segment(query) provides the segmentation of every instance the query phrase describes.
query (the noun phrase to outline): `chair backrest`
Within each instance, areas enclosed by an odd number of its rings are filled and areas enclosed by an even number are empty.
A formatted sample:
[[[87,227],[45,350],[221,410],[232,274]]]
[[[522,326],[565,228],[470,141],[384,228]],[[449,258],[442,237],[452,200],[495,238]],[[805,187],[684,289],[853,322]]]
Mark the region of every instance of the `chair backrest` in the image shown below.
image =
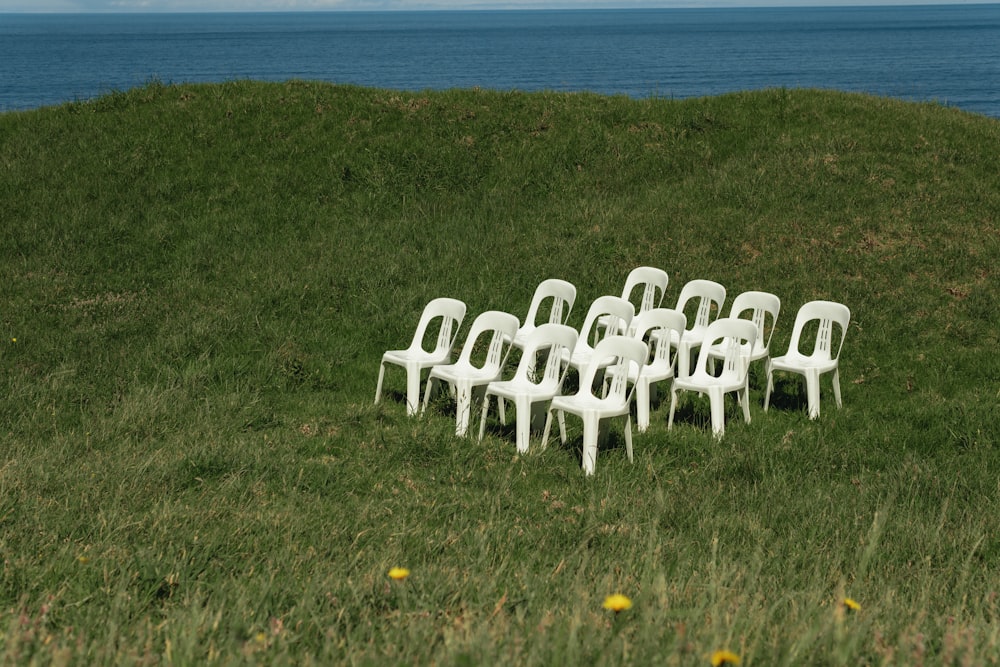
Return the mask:
[[[643,365],[648,355],[648,348],[645,343],[632,337],[620,335],[611,335],[601,340],[594,348],[594,353],[589,362],[580,375],[578,394],[588,394],[599,399],[607,407],[622,407],[631,399],[630,384],[627,369],[634,364],[639,366]],[[605,369],[608,382],[602,398],[594,393],[594,383],[597,373]]]
[[[698,303],[695,317],[688,319],[689,329],[696,327],[706,327],[714,318],[719,316],[726,298],[726,290],[724,286],[713,281],[701,279],[696,279],[688,282],[683,286],[677,302],[676,309],[681,312],[686,312],[687,303],[698,298]],[[715,306],[714,317],[712,307]]]
[[[764,352],[768,350],[780,309],[780,298],[773,294],[759,291],[746,291],[736,296],[732,304],[729,317],[737,318],[746,313],[750,314],[749,320],[758,328],[756,351]]]
[[[797,313],[788,352],[802,354],[799,350],[803,330],[811,321],[818,321],[817,335],[812,353],[804,356],[821,360],[837,360],[839,356],[851,317],[850,311],[847,306],[835,302],[819,300],[805,303]],[[840,326],[840,342],[834,343],[833,324]]]
[[[648,337],[650,349],[650,353],[645,365],[646,369],[657,368],[663,370],[673,367],[674,362],[671,353],[671,331],[675,331],[678,337],[682,336],[686,326],[686,317],[684,313],[673,309],[661,308],[655,308],[639,314],[633,319],[630,327],[633,337],[644,342]]]
[[[708,325],[699,354],[696,368],[692,375],[694,379],[714,378],[714,380],[724,384],[743,383],[749,366],[748,351],[752,349],[757,335],[757,328],[751,320],[724,317],[715,320]],[[724,355],[721,373],[713,374],[710,370],[710,365],[714,366],[712,351],[713,347],[724,350]]]
[[[553,323],[547,323],[538,327],[526,337],[521,358],[514,378],[535,383],[541,388],[554,393],[561,385],[568,366],[565,362],[564,351],[571,352],[576,344],[578,332],[570,326]],[[540,351],[547,351],[545,365],[540,375],[537,368],[537,357]]]
[[[480,368],[499,369],[506,359],[506,355],[510,349],[509,343],[513,338],[520,324],[516,316],[499,311],[485,311],[476,317],[472,324],[468,335],[461,351],[457,364],[475,366]],[[482,364],[477,365],[473,360],[472,355],[479,350],[479,339],[486,334],[490,336]]]
[[[442,297],[431,300],[425,307],[422,313],[409,348],[414,351],[423,349],[424,339],[431,324],[437,317],[441,320],[435,345],[434,352],[449,352],[453,349],[459,329],[464,318],[467,308],[465,302],[452,298]]]
[[[621,295],[623,299],[630,300],[633,291],[638,287],[642,288],[640,303],[636,313],[641,313],[660,306],[668,284],[668,274],[663,270],[653,267],[644,266],[633,269],[628,275]]]
[[[574,285],[564,280],[552,278],[541,281],[535,291],[524,324],[531,327],[535,326],[538,313],[546,299],[551,299],[548,322],[551,323],[566,324],[575,302],[577,290]]]
[[[627,329],[634,317],[635,309],[631,302],[616,296],[601,296],[594,301],[589,309],[579,335],[576,348],[579,349],[583,346],[589,347],[589,338],[598,320],[603,316],[609,316],[608,323],[604,333],[604,337],[621,333]]]

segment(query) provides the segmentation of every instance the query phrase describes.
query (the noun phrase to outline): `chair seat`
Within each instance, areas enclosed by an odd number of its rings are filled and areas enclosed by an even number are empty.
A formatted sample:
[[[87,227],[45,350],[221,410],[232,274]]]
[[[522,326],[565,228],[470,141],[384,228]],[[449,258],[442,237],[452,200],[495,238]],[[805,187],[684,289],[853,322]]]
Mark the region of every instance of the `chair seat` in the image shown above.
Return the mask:
[[[528,397],[532,403],[541,400],[551,400],[559,389],[542,386],[526,379],[516,377],[510,380],[491,382],[488,388],[489,393],[512,401],[519,397]]]
[[[734,381],[729,383],[717,382],[717,378],[696,376],[693,375],[686,378],[674,378],[673,387],[677,389],[702,393],[706,393],[710,390],[726,393],[743,390],[745,384],[745,380]]]
[[[589,365],[594,359],[593,348],[579,350],[575,351],[571,356],[567,355],[562,358],[568,362],[569,366],[579,369],[582,369]],[[607,357],[598,363],[598,368],[606,368],[616,361],[613,357]]]
[[[391,363],[402,366],[409,364],[414,364],[423,367],[434,365],[442,364],[450,361],[450,351],[442,352],[427,352],[423,350],[391,350],[385,352],[382,357],[382,361]]]
[[[571,396],[557,396],[552,399],[552,408],[558,410],[573,411],[577,413],[590,411],[601,413],[602,417],[617,416],[629,413],[629,404],[616,406],[616,402],[589,394],[579,394]]]
[[[479,368],[469,365],[451,364],[436,366],[433,371],[435,378],[454,384],[461,382],[468,382],[474,384],[480,384],[493,381],[500,377],[501,373],[499,370],[490,368]]]
[[[768,348],[760,344],[759,340],[751,347],[745,344],[740,345],[740,355],[750,361],[754,361],[768,357]],[[718,344],[714,344],[709,347],[710,355],[716,358],[724,358],[727,350],[724,345]]]
[[[525,341],[538,327],[533,324],[526,324],[521,326],[513,338],[512,343],[515,347],[523,348]]]
[[[640,377],[649,382],[656,382],[672,378],[674,374],[673,366],[668,363],[655,363],[643,365],[633,362],[628,365],[628,382],[633,383],[638,381]],[[608,376],[610,377],[618,374],[619,368],[613,368],[608,371]]]
[[[838,367],[838,361],[835,359],[826,359],[814,357],[794,353],[777,357],[771,358],[771,369],[792,372],[801,372],[801,369],[815,369],[822,373],[830,371]]]
[[[693,327],[682,332],[670,331],[670,338],[671,344],[676,346],[682,339],[687,342],[693,345],[700,344],[703,340],[707,331],[707,326],[695,325]]]

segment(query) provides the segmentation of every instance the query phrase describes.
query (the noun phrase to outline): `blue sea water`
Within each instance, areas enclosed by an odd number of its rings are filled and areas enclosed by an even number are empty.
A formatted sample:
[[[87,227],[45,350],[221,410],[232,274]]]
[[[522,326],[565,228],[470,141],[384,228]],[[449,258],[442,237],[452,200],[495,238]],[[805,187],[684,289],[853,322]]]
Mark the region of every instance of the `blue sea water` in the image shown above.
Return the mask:
[[[937,102],[1000,118],[1000,4],[969,5],[796,8],[363,12],[203,13],[171,14],[0,14],[0,111],[27,109],[84,99],[158,80],[166,83],[304,79],[413,90],[479,87],[493,89],[584,91],[644,97],[684,98],[771,87],[818,87]]]

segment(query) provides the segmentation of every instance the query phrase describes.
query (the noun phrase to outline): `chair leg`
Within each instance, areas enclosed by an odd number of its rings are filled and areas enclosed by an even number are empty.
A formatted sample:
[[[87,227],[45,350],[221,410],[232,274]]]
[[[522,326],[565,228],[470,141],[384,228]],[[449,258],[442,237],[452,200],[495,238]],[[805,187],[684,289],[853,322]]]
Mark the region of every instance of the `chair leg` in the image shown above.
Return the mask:
[[[627,413],[626,417],[625,432],[624,431],[628,459],[630,463],[634,463],[633,452],[632,427],[631,415]]]
[[[724,435],[725,428],[724,424],[725,420],[725,408],[724,404],[725,396],[724,392],[714,390],[709,392],[711,418],[713,434],[717,439],[721,439]]]
[[[506,425],[505,401],[503,397],[497,395],[498,407],[498,412],[501,425]]]
[[[381,398],[382,390],[385,371],[385,364],[381,363],[378,377],[376,390],[374,403],[379,405]]]
[[[741,404],[745,421],[747,424],[751,423],[751,418],[749,406],[749,389],[748,384],[745,384],[742,390],[737,392],[737,397]]]
[[[531,420],[531,403],[526,402],[518,402],[515,406],[515,440],[518,453],[526,453],[529,448],[529,444]]]
[[[419,368],[407,368],[407,392],[406,396],[407,406],[407,416],[413,416],[417,414],[420,406],[420,383],[421,381]]]
[[[690,345],[682,340],[678,345],[676,350],[677,370],[678,377],[685,378],[689,377],[690,357],[691,350]]]
[[[839,368],[835,368],[832,376],[833,390],[837,407],[842,408],[841,392],[839,378]]]
[[[425,413],[429,403],[430,396],[436,383],[435,377],[431,374],[426,381],[425,390],[423,395],[423,399],[420,405],[420,414]]]
[[[671,403],[669,413],[667,430],[671,430],[672,428],[677,400],[677,389],[672,387],[671,392]]]
[[[456,436],[462,437],[467,434],[470,419],[472,396],[472,388],[468,386],[456,386]]]
[[[542,449],[546,448],[550,432],[552,422],[553,414],[553,410],[550,408],[547,413],[541,444]]]
[[[774,387],[773,380],[773,370],[769,359],[766,366],[766,377],[767,375],[766,383],[765,396],[763,405],[763,409],[765,413],[768,411],[769,405],[769,399]]]
[[[650,384],[640,376],[635,389],[635,393],[637,424],[638,432],[644,432],[648,429],[650,421]]]
[[[809,369],[805,375],[806,382],[808,414],[809,419],[817,419],[820,414],[820,391],[819,374]]]
[[[584,416],[583,452],[582,455],[582,467],[586,476],[593,475],[595,471],[598,446],[599,428],[599,420],[588,416]]]
[[[478,439],[481,442],[484,437],[486,420],[489,412],[490,395],[487,392],[484,396],[481,413],[481,420]],[[499,396],[497,401],[503,401]]]

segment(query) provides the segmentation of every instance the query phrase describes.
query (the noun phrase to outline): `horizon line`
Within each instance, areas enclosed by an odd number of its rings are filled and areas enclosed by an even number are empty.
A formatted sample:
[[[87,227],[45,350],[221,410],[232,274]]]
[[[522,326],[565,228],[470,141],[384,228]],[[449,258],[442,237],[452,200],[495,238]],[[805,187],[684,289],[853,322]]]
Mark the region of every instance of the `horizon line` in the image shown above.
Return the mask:
[[[207,9],[171,9],[167,8],[61,9],[44,10],[32,9],[0,9],[0,15],[11,14],[65,15],[88,14],[236,14],[292,13],[371,13],[513,11],[532,12],[536,11],[649,10],[728,9],[796,9],[879,8],[927,7],[931,6],[952,7],[968,5],[1000,5],[996,0],[962,0],[958,2],[943,2],[939,0],[905,0],[898,2],[883,1],[874,3],[857,0],[832,1],[824,4],[814,4],[793,0],[783,3],[764,0],[754,4],[726,2],[699,2],[695,0],[679,4],[663,5],[596,3],[587,7],[571,6],[569,2],[527,6],[518,4],[472,5],[465,7],[446,7],[429,4],[415,7],[350,7],[304,8],[286,7],[276,8],[234,9],[221,8]]]

